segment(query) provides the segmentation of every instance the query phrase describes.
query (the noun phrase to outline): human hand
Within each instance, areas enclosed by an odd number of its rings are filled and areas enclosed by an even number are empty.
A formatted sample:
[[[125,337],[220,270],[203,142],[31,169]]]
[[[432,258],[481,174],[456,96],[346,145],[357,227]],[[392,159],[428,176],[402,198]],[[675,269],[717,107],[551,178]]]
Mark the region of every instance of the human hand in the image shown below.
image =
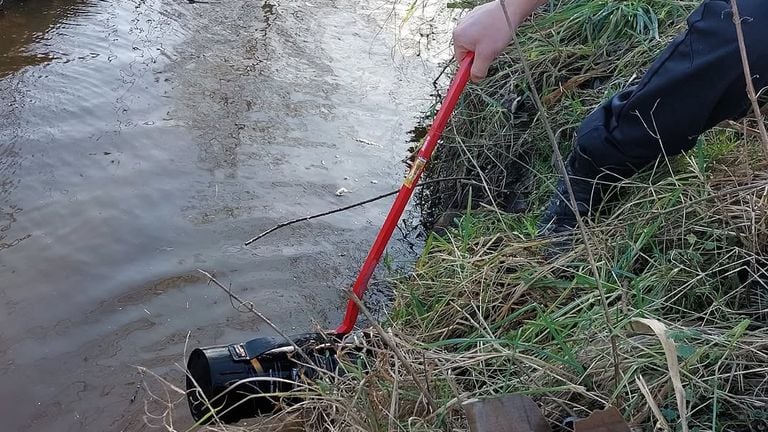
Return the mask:
[[[467,15],[460,20],[453,32],[454,56],[460,61],[471,50],[475,55],[470,77],[473,82],[477,82],[486,77],[490,65],[501,53],[511,41],[513,32],[509,27],[499,1],[492,1],[475,8]]]
[[[512,40],[514,33],[522,22],[538,7],[544,4],[547,0],[491,0],[491,2],[477,7],[460,20],[453,32],[454,52],[456,59],[461,61],[468,51],[473,51],[475,56],[471,74],[472,81],[478,82],[487,75],[488,67],[502,52]],[[509,24],[505,15],[504,9],[508,12]],[[502,8],[501,1],[505,2],[505,8]]]

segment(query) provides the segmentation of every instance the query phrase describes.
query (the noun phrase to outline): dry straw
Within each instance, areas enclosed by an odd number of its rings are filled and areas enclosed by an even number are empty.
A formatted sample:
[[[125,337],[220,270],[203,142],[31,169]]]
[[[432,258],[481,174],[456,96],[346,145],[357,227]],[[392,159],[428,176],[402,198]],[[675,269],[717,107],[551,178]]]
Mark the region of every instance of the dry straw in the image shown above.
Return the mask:
[[[650,0],[619,2],[604,0],[561,0],[552,12],[542,13],[518,33],[523,53],[510,49],[494,66],[491,78],[467,90],[429,174],[433,179],[456,176],[475,178],[475,185],[435,183],[421,191],[427,222],[447,209],[473,209],[440,235],[430,235],[412,273],[394,280],[395,300],[381,329],[363,340],[370,355],[311,385],[303,401],[282,411],[270,422],[291,421],[310,431],[441,431],[466,429],[461,401],[516,391],[532,396],[553,425],[617,402],[620,412],[638,430],[765,430],[768,426],[768,259],[768,171],[758,132],[740,125],[725,124],[705,134],[696,149],[677,158],[660,160],[654,167],[615,188],[617,197],[604,207],[588,225],[589,235],[568,253],[553,259],[544,258],[547,240],[537,239],[534,227],[539,207],[553,190],[552,145],[531,96],[533,87],[541,94],[555,138],[565,152],[577,122],[607,96],[635,81],[672,36],[684,27],[686,16],[699,2]],[[533,80],[527,79],[519,58],[525,55]],[[517,213],[497,212],[506,206]]]

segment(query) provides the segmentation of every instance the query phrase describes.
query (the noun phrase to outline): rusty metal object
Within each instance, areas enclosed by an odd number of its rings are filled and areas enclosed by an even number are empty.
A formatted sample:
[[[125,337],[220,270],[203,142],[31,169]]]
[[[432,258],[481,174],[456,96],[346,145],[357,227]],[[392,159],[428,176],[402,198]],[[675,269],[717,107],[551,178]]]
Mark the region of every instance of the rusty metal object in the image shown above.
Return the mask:
[[[551,432],[551,428],[534,401],[527,396],[516,394],[512,394],[494,398],[481,400],[477,399],[469,400],[462,404],[465,410],[468,421],[470,431],[475,432]]]

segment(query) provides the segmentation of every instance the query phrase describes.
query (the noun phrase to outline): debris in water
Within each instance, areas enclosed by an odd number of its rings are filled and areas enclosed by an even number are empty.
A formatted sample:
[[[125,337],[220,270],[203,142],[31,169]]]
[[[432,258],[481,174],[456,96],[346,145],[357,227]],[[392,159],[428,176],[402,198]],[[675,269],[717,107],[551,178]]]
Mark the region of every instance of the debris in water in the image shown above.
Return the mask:
[[[383,148],[381,145],[371,141],[360,138],[354,138],[354,140],[363,144],[376,147]]]
[[[350,191],[345,188],[341,187],[343,188],[338,189],[335,193],[336,196],[342,196],[350,192]]]
[[[371,180],[370,183],[373,184],[378,184],[378,181],[376,180]]]

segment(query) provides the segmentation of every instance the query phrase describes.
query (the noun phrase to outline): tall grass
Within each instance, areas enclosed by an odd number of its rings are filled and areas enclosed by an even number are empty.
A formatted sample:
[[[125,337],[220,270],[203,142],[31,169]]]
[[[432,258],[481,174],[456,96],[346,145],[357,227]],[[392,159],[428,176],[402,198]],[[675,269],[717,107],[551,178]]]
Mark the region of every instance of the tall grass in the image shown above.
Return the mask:
[[[687,15],[699,2],[643,0],[623,1],[592,0],[588,1],[564,0],[551,4],[520,30],[519,38],[537,81],[529,84],[525,78],[518,53],[510,50],[491,67],[491,76],[480,85],[468,87],[457,113],[446,132],[447,136],[426,173],[427,178],[451,177],[456,175],[475,177],[487,186],[444,183],[425,188],[418,196],[422,204],[424,221],[429,227],[445,210],[465,208],[471,194],[473,207],[496,204],[501,209],[519,212],[535,211],[542,203],[550,189],[542,177],[553,173],[550,161],[551,149],[541,126],[537,121],[537,112],[529,93],[533,84],[542,95],[565,153],[570,145],[570,136],[583,118],[608,96],[636,81],[670,40],[683,29]]]
[[[766,251],[768,236],[768,166],[750,129],[727,123],[705,134],[693,151],[671,160],[661,160],[649,170],[617,186],[620,199],[600,209],[590,225],[589,246],[596,255],[599,278],[607,294],[609,324],[596,288],[598,281],[587,263],[584,244],[554,259],[546,258],[547,240],[535,237],[535,220],[554,183],[550,147],[528,93],[532,85],[540,90],[564,152],[579,121],[605,98],[636,80],[670,39],[684,27],[687,15],[699,2],[648,0],[555,0],[520,31],[520,40],[537,82],[525,81],[517,52],[507,52],[493,66],[489,79],[468,88],[426,177],[474,176],[481,186],[439,184],[425,189],[420,197],[428,224],[446,210],[458,209],[465,213],[448,229],[430,235],[412,273],[395,280],[395,300],[385,324],[388,342],[375,332],[360,340],[372,355],[345,363],[344,372],[314,384],[315,392],[277,417],[298,421],[302,429],[322,431],[430,431],[467,429],[460,402],[514,391],[532,396],[554,426],[571,416],[581,417],[607,405],[615,405],[636,430],[712,430],[751,431],[768,429],[768,281]],[[611,337],[618,342],[619,376],[615,376]]]
[[[686,430],[756,431],[768,426],[768,331],[765,242],[768,231],[768,176],[765,164],[745,159],[760,148],[748,145],[745,152],[711,149],[676,163],[676,175],[659,177],[649,173],[621,185],[626,197],[592,227],[591,248],[597,253],[598,267],[616,333],[611,334],[582,245],[551,262],[542,256],[546,242],[533,236],[528,215],[500,215],[490,211],[474,211],[462,216],[457,226],[441,235],[432,234],[412,274],[399,280],[387,332],[436,403],[436,410],[430,409],[423,392],[390,347],[375,332],[364,340],[372,354],[363,363],[346,364],[346,374],[322,383],[315,396],[281,414],[298,416],[307,430],[392,430],[415,431],[465,430],[461,401],[512,392],[531,395],[554,426],[570,416],[585,417],[592,411],[613,404],[637,430]],[[705,137],[704,146],[733,139],[732,132],[716,131]],[[618,339],[620,377],[616,386],[610,337]]]

